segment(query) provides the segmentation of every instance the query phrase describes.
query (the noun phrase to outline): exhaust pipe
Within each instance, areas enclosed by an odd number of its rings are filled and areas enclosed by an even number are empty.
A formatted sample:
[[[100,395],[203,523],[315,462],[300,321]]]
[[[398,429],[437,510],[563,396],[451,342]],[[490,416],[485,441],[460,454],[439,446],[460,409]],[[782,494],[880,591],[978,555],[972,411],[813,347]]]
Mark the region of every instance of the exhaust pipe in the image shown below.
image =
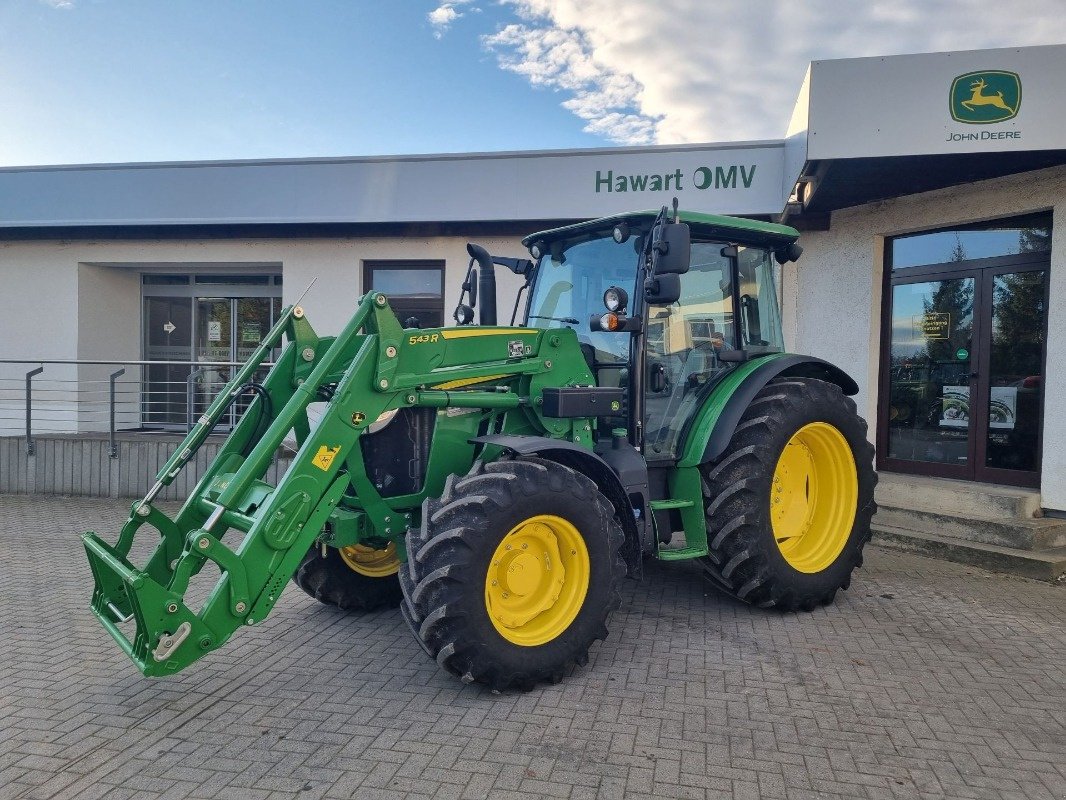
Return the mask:
[[[468,243],[467,248],[468,254],[479,263],[478,276],[479,325],[497,325],[496,296],[496,282],[493,262],[489,253],[482,247],[473,243]]]

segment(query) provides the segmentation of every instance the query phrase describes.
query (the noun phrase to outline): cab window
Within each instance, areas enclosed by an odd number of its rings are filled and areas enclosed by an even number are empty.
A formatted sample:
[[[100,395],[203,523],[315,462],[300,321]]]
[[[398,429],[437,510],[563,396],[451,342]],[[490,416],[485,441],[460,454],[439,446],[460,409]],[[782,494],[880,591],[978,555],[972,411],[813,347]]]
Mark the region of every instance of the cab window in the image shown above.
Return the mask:
[[[648,458],[671,458],[675,456],[681,430],[698,408],[702,398],[701,388],[731,365],[719,361],[718,352],[735,347],[735,323],[729,259],[722,255],[723,242],[698,243],[693,242],[690,270],[681,276],[681,298],[669,306],[649,307],[646,340],[646,408],[645,441]]]

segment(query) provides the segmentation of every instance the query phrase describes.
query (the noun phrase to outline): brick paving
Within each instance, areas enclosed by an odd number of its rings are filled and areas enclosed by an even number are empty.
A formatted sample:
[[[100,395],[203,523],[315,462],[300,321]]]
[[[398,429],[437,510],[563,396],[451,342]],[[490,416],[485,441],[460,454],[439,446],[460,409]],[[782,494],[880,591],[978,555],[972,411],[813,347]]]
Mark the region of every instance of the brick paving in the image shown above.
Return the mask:
[[[1066,798],[1066,589],[874,548],[851,588],[832,607],[811,614],[782,616],[738,604],[708,588],[692,564],[650,565],[643,583],[628,582],[608,640],[595,646],[589,663],[557,686],[503,696],[456,681],[425,657],[394,610],[356,617],[329,610],[291,587],[265,624],[239,632],[229,645],[173,679],[142,678],[87,611],[91,580],[77,533],[94,528],[113,540],[125,511],[122,501],[0,496],[0,800],[11,798],[446,798],[942,798]]]

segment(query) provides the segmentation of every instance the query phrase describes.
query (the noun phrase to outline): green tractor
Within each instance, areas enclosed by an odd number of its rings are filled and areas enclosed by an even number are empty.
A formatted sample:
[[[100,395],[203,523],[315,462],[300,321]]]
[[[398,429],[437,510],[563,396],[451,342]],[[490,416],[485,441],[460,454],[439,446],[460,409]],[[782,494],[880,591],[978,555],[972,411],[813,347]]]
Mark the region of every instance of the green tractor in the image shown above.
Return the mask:
[[[856,382],[827,361],[784,353],[773,265],[799,258],[798,233],[787,226],[679,211],[675,209],[619,215],[538,233],[523,240],[533,259],[496,258],[474,244],[454,327],[422,329],[414,318],[401,325],[383,293],[366,293],[348,324],[337,337],[318,337],[299,306],[290,306],[161,470],[151,491],[135,504],[114,546],[90,532],[83,537],[95,583],[91,610],[146,676],[172,675],[228,641],[239,627],[263,622],[291,580],[320,602],[355,611],[395,605],[425,652],[462,681],[525,690],[587,662],[590,645],[605,637],[624,576],[641,577],[643,559],[699,560],[713,585],[747,603],[783,611],[812,610],[847,588],[870,535],[875,477],[865,423],[855,412]],[[246,408],[179,513],[171,520],[154,502],[240,398]],[[525,277],[509,326],[496,325],[495,266]],[[128,560],[136,533],[145,524],[161,536],[143,569]],[[264,476],[287,437],[298,443],[291,464],[275,487]],[[189,582],[209,564],[221,574],[206,597],[193,602]],[[285,337],[288,341],[264,379],[254,379]]]

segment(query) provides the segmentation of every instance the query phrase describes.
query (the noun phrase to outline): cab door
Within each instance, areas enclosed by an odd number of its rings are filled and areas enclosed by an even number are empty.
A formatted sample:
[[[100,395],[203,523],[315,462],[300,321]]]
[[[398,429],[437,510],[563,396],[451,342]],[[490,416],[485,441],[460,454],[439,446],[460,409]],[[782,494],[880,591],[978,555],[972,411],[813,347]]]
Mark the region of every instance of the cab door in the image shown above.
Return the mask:
[[[676,303],[666,306],[649,306],[646,314],[645,345],[645,408],[644,437],[646,458],[650,461],[666,461],[676,458],[682,429],[700,406],[703,388],[728,366],[718,358],[722,349],[736,349],[737,343],[731,275],[731,259],[722,253],[724,242],[693,242],[690,270],[681,275],[681,296]]]
[[[774,261],[769,250],[717,242],[693,242],[690,271],[681,275],[681,298],[670,306],[652,306],[648,309],[645,339],[646,357],[645,404],[645,451],[648,461],[676,460],[687,424],[705,402],[714,385],[741,360],[783,351]]]

